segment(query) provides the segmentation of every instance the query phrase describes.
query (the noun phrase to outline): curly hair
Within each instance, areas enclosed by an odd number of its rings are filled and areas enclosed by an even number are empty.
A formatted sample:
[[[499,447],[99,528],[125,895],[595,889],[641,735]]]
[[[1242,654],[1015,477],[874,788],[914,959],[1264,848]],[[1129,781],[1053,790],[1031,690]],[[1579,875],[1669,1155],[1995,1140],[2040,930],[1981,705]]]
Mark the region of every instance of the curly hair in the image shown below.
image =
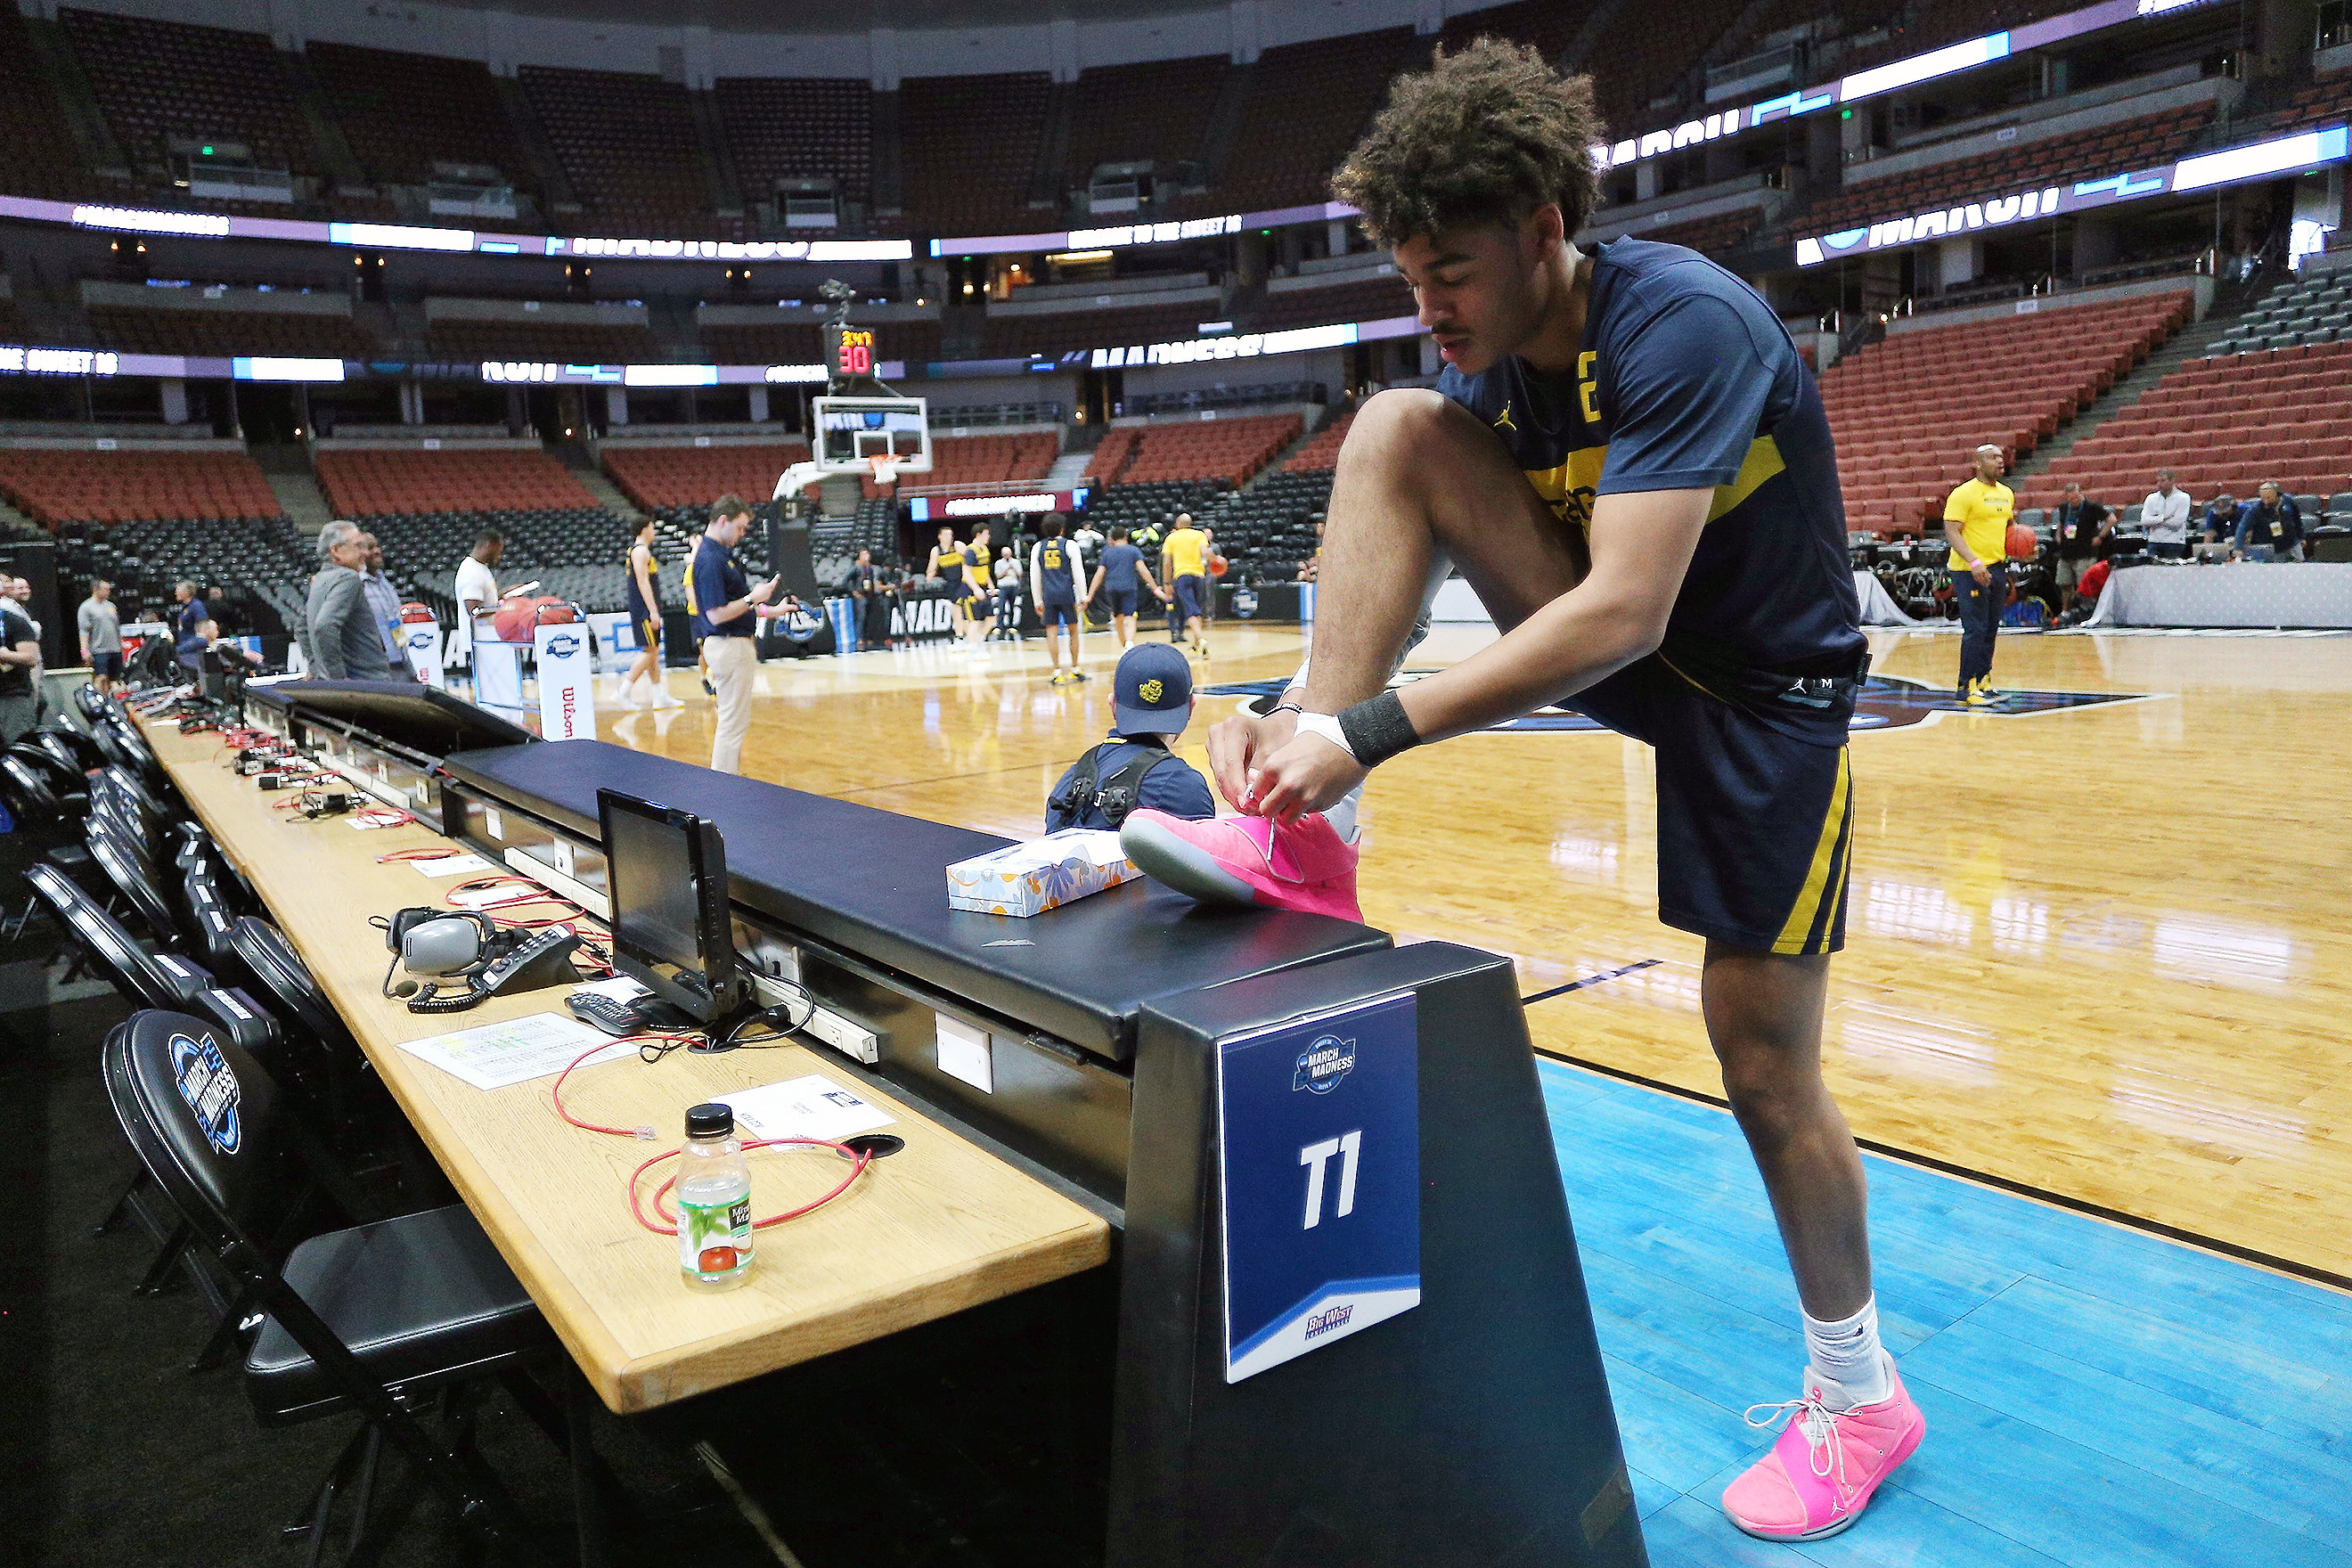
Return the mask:
[[[1430,70],[1398,77],[1384,108],[1330,182],[1336,197],[1360,209],[1375,239],[1388,247],[1464,226],[1518,224],[1548,202],[1559,204],[1565,234],[1574,236],[1596,205],[1597,186],[1590,150],[1604,134],[1589,76],[1564,77],[1549,67],[1538,49],[1483,37],[1450,56],[1441,50]]]

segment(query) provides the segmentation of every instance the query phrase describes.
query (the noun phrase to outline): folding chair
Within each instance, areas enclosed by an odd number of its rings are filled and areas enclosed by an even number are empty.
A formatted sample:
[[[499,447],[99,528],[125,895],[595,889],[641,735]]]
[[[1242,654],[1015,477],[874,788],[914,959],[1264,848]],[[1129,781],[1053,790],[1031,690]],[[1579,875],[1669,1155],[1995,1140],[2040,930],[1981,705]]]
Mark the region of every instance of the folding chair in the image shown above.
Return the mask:
[[[576,1439],[525,1366],[562,1355],[546,1321],[469,1213],[459,1205],[311,1237],[278,1259],[264,1238],[280,1222],[287,1165],[281,1122],[290,1111],[268,1072],[200,1018],[149,1009],[110,1031],[102,1055],[109,1102],[150,1175],[178,1209],[198,1242],[266,1313],[245,1362],[247,1392],[263,1426],[286,1426],[355,1410],[364,1420],[285,1533],[308,1539],[310,1563],[321,1560],[336,1499],[348,1486],[357,1491],[343,1556],[363,1550],[379,1455],[389,1440],[480,1543],[528,1558],[541,1556],[509,1496],[475,1447],[464,1396],[485,1378],[498,1377],[573,1462],[575,1476],[601,1480],[583,1431]]]

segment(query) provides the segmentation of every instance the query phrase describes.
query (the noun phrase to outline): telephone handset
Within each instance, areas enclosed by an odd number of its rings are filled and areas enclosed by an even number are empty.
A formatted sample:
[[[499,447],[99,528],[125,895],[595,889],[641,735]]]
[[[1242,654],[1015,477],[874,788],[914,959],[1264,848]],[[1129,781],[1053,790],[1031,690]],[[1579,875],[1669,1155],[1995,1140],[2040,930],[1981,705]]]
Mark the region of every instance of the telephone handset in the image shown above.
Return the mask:
[[[436,984],[426,984],[407,1003],[412,1013],[446,1013],[470,1009],[500,992],[576,983],[579,978],[568,956],[581,946],[583,939],[568,925],[557,924],[536,932],[508,952],[460,975],[465,988],[444,993]]]

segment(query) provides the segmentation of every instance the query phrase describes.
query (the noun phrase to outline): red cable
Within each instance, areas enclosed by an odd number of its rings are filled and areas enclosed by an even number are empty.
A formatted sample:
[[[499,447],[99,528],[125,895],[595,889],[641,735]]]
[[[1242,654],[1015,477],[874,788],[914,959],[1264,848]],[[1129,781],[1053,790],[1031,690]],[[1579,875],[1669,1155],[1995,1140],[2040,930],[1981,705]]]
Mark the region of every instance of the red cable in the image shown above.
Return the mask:
[[[656,1031],[602,1041],[577,1056],[559,1073],[550,1091],[551,1107],[562,1121],[585,1131],[635,1139],[642,1137],[638,1129],[623,1129],[588,1122],[574,1117],[562,1103],[562,1090],[572,1071],[590,1058],[615,1046],[655,1041],[675,1046],[700,1037],[691,1033]],[[800,1207],[754,1222],[753,1229],[764,1228],[806,1215],[845,1193],[872,1163],[872,1153],[829,1141],[798,1138],[746,1141],[741,1146],[745,1152],[784,1144],[828,1148],[854,1161],[851,1171],[838,1184],[814,1201]],[[632,1171],[627,1183],[632,1216],[645,1228],[656,1234],[676,1235],[675,1215],[662,1206],[662,1198],[677,1182],[674,1174],[654,1191],[655,1214],[674,1223],[664,1226],[646,1219],[637,1192],[643,1174],[662,1161],[678,1156],[683,1149],[672,1149],[646,1160]]]

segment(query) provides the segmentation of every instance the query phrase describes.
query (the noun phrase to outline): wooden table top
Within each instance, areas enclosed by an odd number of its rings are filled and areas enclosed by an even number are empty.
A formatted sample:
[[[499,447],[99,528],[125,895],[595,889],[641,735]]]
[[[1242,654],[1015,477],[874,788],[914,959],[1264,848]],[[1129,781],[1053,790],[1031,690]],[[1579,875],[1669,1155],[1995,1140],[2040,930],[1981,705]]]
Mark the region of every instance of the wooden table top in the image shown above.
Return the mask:
[[[574,1071],[565,1088],[566,1105],[582,1120],[659,1130],[657,1143],[586,1132],[560,1121],[551,1106],[551,1078],[483,1092],[400,1049],[400,1043],[563,1007],[558,986],[496,998],[461,1015],[417,1016],[380,994],[388,952],[368,919],[404,906],[439,903],[449,884],[377,856],[447,842],[421,825],[361,832],[344,816],[301,822],[220,761],[215,739],[158,724],[146,731],[159,758],[225,854],[246,874],[341,1013],[393,1095],[608,1406],[625,1415],[695,1395],[1087,1269],[1108,1260],[1110,1226],[1099,1215],[869,1085],[853,1081],[832,1053],[794,1046],[698,1057],[677,1050],[651,1067],[633,1056]],[[821,1071],[890,1110],[905,1150],[876,1163],[852,1190],[812,1214],[760,1233],[753,1277],[733,1291],[702,1294],[683,1284],[672,1238],[643,1229],[630,1215],[625,1183],[636,1163],[681,1139],[685,1108],[715,1097]],[[840,1162],[817,1151],[776,1150],[751,1154],[755,1214],[771,1214],[816,1197],[840,1178]]]

